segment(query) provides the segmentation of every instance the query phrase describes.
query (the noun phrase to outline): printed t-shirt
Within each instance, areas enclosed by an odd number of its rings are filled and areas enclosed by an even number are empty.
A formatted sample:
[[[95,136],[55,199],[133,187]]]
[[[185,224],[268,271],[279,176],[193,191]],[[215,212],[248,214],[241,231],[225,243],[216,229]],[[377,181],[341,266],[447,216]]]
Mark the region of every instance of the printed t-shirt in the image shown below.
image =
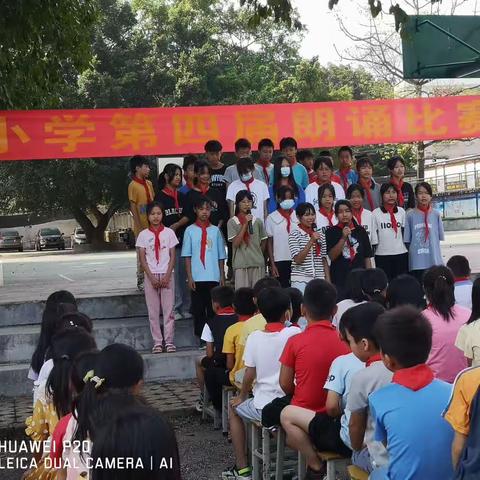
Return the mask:
[[[205,254],[205,266],[201,260],[201,247],[202,229],[194,224],[186,228],[182,250],[182,257],[191,257],[191,262],[192,276],[194,281],[212,282],[220,282],[219,260],[224,260],[226,257],[223,237],[218,227],[211,225],[207,228],[207,244]]]
[[[174,247],[179,243],[174,231],[167,227],[165,227],[160,234],[160,243],[159,260],[157,261],[155,253],[155,234],[148,229],[143,230],[138,236],[136,242],[136,247],[145,249],[147,264],[152,274],[161,274],[166,273],[170,259],[170,249]]]
[[[296,326],[284,327],[281,331],[272,333],[258,330],[251,333],[248,338],[245,346],[244,355],[244,363],[246,367],[252,367],[256,368],[256,376],[255,383],[253,387],[254,405],[256,409],[261,409],[267,404],[276,398],[285,396],[279,384],[279,377],[281,365],[279,360],[288,339],[302,331]]]
[[[371,211],[364,208],[362,211],[360,219],[360,225],[364,228],[368,235],[371,245],[375,245],[377,243],[374,243],[372,237],[375,227],[374,219],[373,215]],[[378,241],[378,238],[375,238],[376,241]]]
[[[217,189],[210,187],[204,196],[205,196],[210,200],[212,207],[210,217],[210,221],[213,225],[218,226],[220,222],[226,223],[229,217],[229,210],[224,195]],[[185,213],[191,223],[195,223],[196,217],[194,210],[194,205],[199,198],[203,196],[201,192],[193,189],[188,192],[186,197],[185,208]]]
[[[382,442],[386,441],[389,455],[388,474],[388,479],[395,480],[424,480],[447,479],[451,478],[453,473],[451,457],[451,447],[453,439],[453,432],[451,428],[443,419],[441,415],[450,395],[451,385],[435,379],[428,385],[416,391],[399,384],[392,383],[371,394],[369,401],[372,414],[376,420],[376,428],[375,437],[377,441]]]
[[[250,187],[250,192],[253,198],[252,215],[260,220],[264,221],[264,204],[269,198],[269,193],[267,185],[259,180],[254,179],[249,185]],[[235,199],[238,192],[243,190],[247,190],[246,184],[240,180],[236,180],[228,186],[226,199],[234,203],[235,205]]]
[[[269,199],[267,205],[267,213],[271,213],[277,210],[279,206],[277,203],[276,194],[274,190],[272,185],[268,186],[269,192]],[[295,209],[300,204],[305,202],[305,193],[302,187],[297,183],[298,193],[294,199],[294,204],[293,208]]]
[[[469,324],[462,325],[459,330],[455,342],[455,346],[463,352],[465,357],[472,360],[472,366],[480,366],[480,322],[477,320]]]
[[[244,322],[241,333],[239,341],[240,345],[245,346],[247,338],[253,331],[260,330],[264,330],[266,323],[265,319],[261,313],[257,313],[257,314],[253,316],[249,319]]]
[[[472,290],[473,284],[471,280],[464,280],[460,281],[455,281],[455,288],[454,292],[455,298],[456,303],[466,308],[471,309],[472,307]]]
[[[372,212],[374,220],[374,229],[372,233],[372,243],[377,245],[375,255],[383,256],[392,255],[399,255],[407,252],[404,242],[403,231],[405,224],[405,210],[400,207],[396,207],[394,214],[397,225],[397,232],[395,232],[392,226],[390,214],[382,207],[376,209]]]
[[[278,210],[268,215],[265,223],[265,227],[268,237],[273,238],[273,254],[275,262],[286,261],[291,261],[292,259],[289,247],[288,240],[287,221],[284,216],[280,214]],[[290,228],[290,232],[297,228],[298,224],[298,220],[294,211],[292,211],[290,219],[291,224]]]
[[[147,195],[144,186],[132,180],[129,184],[128,189],[128,197],[129,201],[135,203],[138,210],[141,227],[138,231],[136,227],[134,227],[135,236],[139,236],[138,235],[142,229],[148,228],[149,224],[148,221],[148,217],[146,212],[148,203]],[[153,188],[152,181],[146,180],[148,189],[150,193],[150,198],[153,200],[155,194]]]
[[[164,209],[164,213],[162,222],[165,227],[171,227],[171,225],[178,222],[185,216],[183,212],[185,207],[186,200],[185,195],[178,191],[178,208],[176,208],[174,198],[166,194],[162,190],[156,195],[155,200],[161,203]],[[180,248],[183,240],[183,236],[186,226],[184,226],[174,231],[179,241],[178,248]]]
[[[349,354],[349,349],[340,339],[337,331],[327,319],[308,325],[305,331],[289,339],[281,356],[280,361],[284,366],[292,368],[295,373],[295,388],[291,404],[319,412],[324,412],[327,393],[323,388],[327,379],[330,367],[334,359],[341,355]]]
[[[429,320],[433,330],[432,341],[432,346],[427,363],[433,371],[436,377],[449,383],[453,383],[458,373],[467,367],[467,362],[463,352],[455,346],[457,335],[460,329],[468,320],[471,314],[470,310],[455,304],[452,308],[452,316],[448,322],[437,312],[432,307],[428,307],[421,313]]]
[[[317,210],[316,213],[316,221],[317,231],[321,231],[324,235],[326,231],[330,226],[330,223],[327,217],[321,213]],[[338,220],[336,216],[334,215],[333,215],[331,220],[332,220],[333,227],[334,226],[338,224]]]
[[[305,198],[307,203],[311,203],[315,208],[317,210],[319,210],[318,190],[320,186],[316,182],[308,185],[308,186],[305,190]],[[334,187],[335,193],[335,202],[341,199],[345,199],[345,193],[342,186],[338,183],[333,181],[329,183]]]
[[[218,169],[214,169],[210,168],[211,175],[210,186],[219,190],[225,198],[226,193],[227,183],[224,175],[227,167],[224,165]]]
[[[249,235],[249,241],[248,245],[244,242],[238,247],[233,246],[232,261],[232,268],[237,269],[255,267],[265,267],[265,258],[261,246],[261,242],[267,239],[267,235],[262,221],[255,217],[252,222],[252,229],[253,233]],[[241,230],[242,226],[237,216],[233,216],[227,223],[228,241],[233,243],[233,240]]]

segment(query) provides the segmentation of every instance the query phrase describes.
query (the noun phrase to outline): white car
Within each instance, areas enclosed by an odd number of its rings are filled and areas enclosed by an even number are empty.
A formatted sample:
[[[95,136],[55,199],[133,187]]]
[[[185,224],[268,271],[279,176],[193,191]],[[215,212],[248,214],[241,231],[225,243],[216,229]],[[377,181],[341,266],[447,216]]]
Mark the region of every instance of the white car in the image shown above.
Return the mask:
[[[84,230],[80,227],[76,227],[72,235],[72,244],[76,244],[79,245],[88,243],[86,235]]]

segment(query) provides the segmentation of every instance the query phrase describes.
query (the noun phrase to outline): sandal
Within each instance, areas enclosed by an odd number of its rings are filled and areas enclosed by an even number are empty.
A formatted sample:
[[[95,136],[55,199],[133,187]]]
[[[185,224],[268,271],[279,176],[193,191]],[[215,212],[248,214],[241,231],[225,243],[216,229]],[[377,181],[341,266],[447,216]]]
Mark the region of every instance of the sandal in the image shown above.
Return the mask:
[[[155,345],[152,349],[152,353],[154,354],[163,353],[163,349],[162,345]]]
[[[174,353],[176,352],[176,348],[175,345],[171,344],[167,344],[165,349],[167,353]]]

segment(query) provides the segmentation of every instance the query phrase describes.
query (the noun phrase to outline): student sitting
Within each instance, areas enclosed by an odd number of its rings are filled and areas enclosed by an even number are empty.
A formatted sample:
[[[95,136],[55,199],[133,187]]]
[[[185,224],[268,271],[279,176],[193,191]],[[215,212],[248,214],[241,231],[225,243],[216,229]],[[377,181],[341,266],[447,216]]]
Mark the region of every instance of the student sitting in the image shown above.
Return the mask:
[[[372,212],[381,205],[380,187],[373,178],[373,163],[368,157],[364,156],[357,160],[356,164],[356,168],[358,175],[358,183],[363,187],[365,192],[364,207]]]
[[[390,459],[389,464],[371,475],[371,480],[388,479],[416,480],[439,479],[450,479],[453,473],[450,452],[453,436],[452,428],[440,417],[450,395],[451,386],[441,380],[435,379],[433,371],[425,364],[432,344],[432,329],[427,319],[415,308],[407,306],[389,311],[379,318],[375,327],[375,332],[382,354],[383,362],[393,374],[392,383],[369,395],[370,409],[376,422],[375,439],[386,444]]]
[[[374,420],[368,406],[369,395],[391,382],[392,374],[382,362],[379,348],[374,332],[374,327],[378,318],[385,310],[380,304],[368,302],[349,309],[349,320],[345,327],[346,337],[352,351],[361,361],[365,362],[366,368],[359,371],[352,377],[346,408],[351,414],[349,424],[349,436],[353,453],[351,462],[369,473],[374,468],[384,465],[388,462],[388,456],[383,445],[374,439]]]
[[[347,276],[345,287],[345,298],[337,303],[337,310],[331,323],[338,329],[343,314],[349,309],[366,301],[366,298],[362,290],[361,279],[366,270],[362,268],[357,268],[350,271]]]
[[[244,361],[246,368],[240,393],[231,401],[230,418],[231,435],[236,457],[236,465],[233,469],[223,472],[222,478],[251,478],[245,451],[245,428],[242,418],[248,421],[261,421],[263,407],[275,398],[284,396],[279,384],[280,363],[278,360],[288,339],[301,332],[298,327],[285,327],[285,322],[289,321],[291,317],[290,297],[283,289],[276,287],[264,289],[257,298],[257,304],[259,309],[266,321],[265,329],[256,331],[248,337],[244,353]],[[248,397],[253,385],[253,399]]]
[[[335,192],[335,197],[337,200],[345,198],[345,193],[342,186],[339,183],[332,181],[333,169],[332,159],[328,157],[318,157],[315,161],[315,166],[314,166],[317,177],[316,182],[309,185],[305,190],[305,194],[306,202],[313,204],[316,209],[319,209],[319,199],[318,190],[320,186],[327,184],[333,185]]]
[[[472,288],[473,284],[471,278],[471,271],[468,259],[461,255],[454,255],[447,261],[447,266],[453,273],[455,284],[454,295],[455,293],[455,302],[460,305],[470,309],[472,308]]]
[[[425,308],[425,302],[423,289],[418,280],[414,277],[408,274],[404,274],[398,276],[389,283],[385,295],[385,304],[387,309],[391,309],[403,305],[410,305],[422,310]]]
[[[297,160],[300,164],[304,166],[307,171],[309,184],[316,182],[317,177],[316,173],[314,169],[314,156],[311,150],[299,150],[296,156]]]

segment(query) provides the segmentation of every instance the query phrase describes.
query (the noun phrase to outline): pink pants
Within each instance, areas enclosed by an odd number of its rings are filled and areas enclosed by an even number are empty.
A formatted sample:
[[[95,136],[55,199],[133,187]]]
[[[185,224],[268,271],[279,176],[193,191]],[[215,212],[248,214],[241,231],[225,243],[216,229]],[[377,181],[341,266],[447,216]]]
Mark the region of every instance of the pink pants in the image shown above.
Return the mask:
[[[151,333],[154,341],[154,345],[162,345],[163,341],[162,332],[160,326],[160,310],[162,311],[164,331],[165,344],[173,344],[174,332],[174,306],[175,300],[174,281],[174,275],[172,274],[167,288],[163,288],[155,289],[146,274],[145,277],[144,289],[150,324]],[[158,279],[162,278],[163,274],[153,274]]]

